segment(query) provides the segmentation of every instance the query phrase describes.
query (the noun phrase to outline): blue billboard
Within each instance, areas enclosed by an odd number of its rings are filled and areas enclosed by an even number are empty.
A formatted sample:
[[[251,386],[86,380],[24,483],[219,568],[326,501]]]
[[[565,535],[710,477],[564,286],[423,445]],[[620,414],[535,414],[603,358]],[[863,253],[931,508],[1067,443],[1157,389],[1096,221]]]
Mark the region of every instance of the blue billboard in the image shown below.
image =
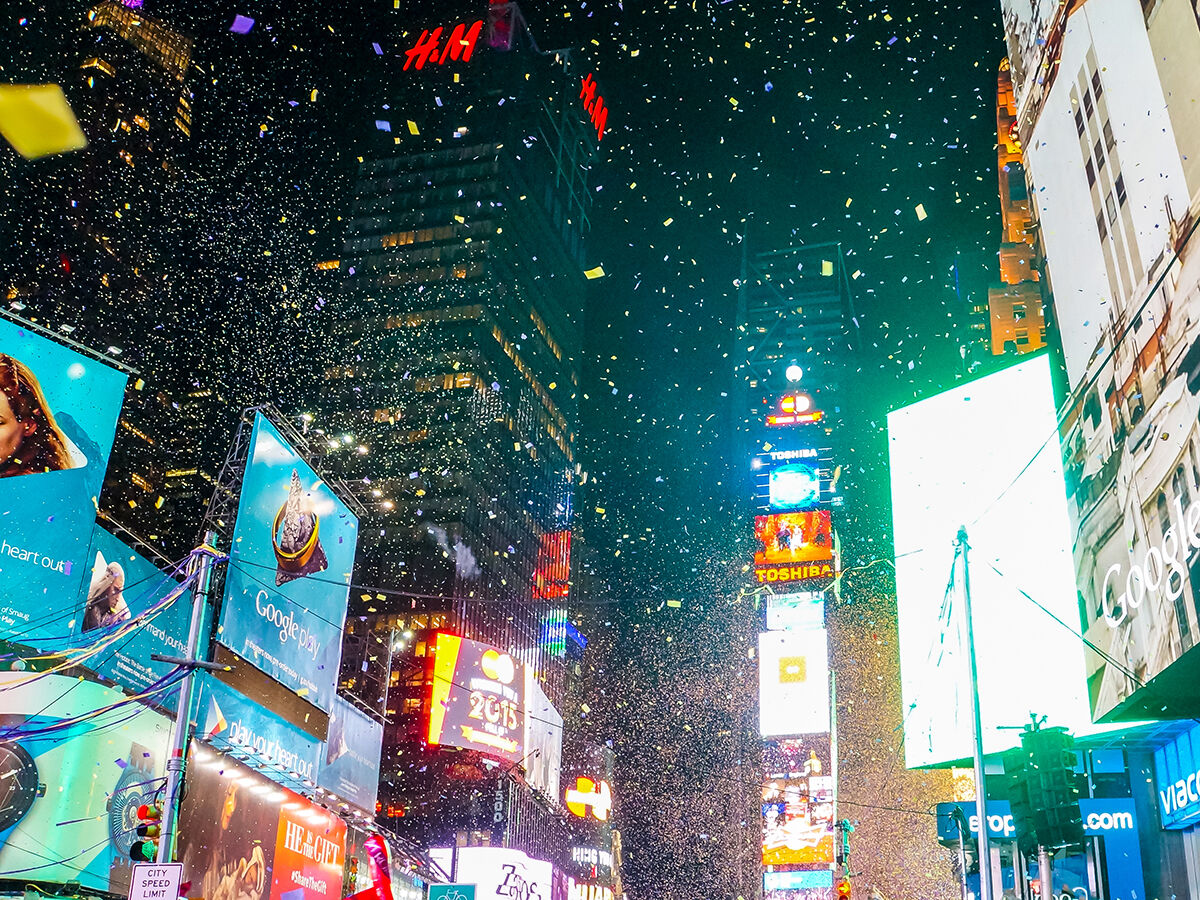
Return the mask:
[[[340,661],[341,642],[358,533],[358,519],[284,439],[273,425],[260,412],[255,418],[228,564],[218,641],[317,707],[328,712],[334,698]]]
[[[235,689],[218,680],[212,673],[201,673],[194,714],[197,725],[197,737],[224,751],[251,751],[242,761],[276,781],[315,782],[321,755],[321,742]]]
[[[1168,830],[1179,830],[1191,827],[1200,817],[1200,725],[1196,725],[1155,751],[1156,790],[1162,827]]]
[[[79,630],[74,617],[79,588],[89,569],[88,548],[102,482],[110,454],[127,378],[122,372],[9,321],[0,319],[0,628],[6,639],[24,643],[47,638],[65,638]]]
[[[94,527],[90,551],[92,563],[89,576],[83,583],[76,619],[84,637],[140,617],[157,608],[180,586],[177,580],[102,528]],[[186,592],[144,621],[138,629],[86,663],[90,669],[133,693],[141,692],[173,670],[173,665],[150,659],[152,653],[185,657],[192,606],[190,592]],[[171,693],[164,706],[174,706],[175,693]]]
[[[335,697],[331,710],[327,738],[316,781],[318,785],[338,797],[369,813],[374,813],[376,805],[383,733],[383,726],[341,697]]]

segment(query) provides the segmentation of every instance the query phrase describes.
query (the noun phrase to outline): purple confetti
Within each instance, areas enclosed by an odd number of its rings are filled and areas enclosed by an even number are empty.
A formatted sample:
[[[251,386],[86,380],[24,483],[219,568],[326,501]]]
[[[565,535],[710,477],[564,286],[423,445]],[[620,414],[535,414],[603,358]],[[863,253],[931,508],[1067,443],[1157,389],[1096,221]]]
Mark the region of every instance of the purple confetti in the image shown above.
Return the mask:
[[[377,42],[373,42],[372,45],[376,54],[382,56],[383,52],[381,45]]]
[[[247,34],[254,27],[255,19],[237,14],[229,30],[234,33]]]

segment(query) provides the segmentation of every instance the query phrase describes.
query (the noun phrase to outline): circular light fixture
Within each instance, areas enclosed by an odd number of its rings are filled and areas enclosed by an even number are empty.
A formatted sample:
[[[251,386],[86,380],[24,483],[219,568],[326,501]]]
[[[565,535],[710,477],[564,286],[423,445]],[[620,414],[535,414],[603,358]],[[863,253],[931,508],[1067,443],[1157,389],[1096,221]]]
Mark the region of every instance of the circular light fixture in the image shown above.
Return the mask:
[[[799,382],[803,376],[803,369],[798,365],[794,363],[785,368],[785,376],[789,382]]]

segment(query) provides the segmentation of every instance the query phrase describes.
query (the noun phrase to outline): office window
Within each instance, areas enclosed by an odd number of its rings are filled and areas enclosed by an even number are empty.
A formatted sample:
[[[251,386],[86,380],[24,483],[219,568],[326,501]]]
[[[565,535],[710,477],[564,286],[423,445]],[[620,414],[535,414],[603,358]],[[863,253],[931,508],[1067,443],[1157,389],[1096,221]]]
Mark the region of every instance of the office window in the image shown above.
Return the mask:
[[[1100,72],[1097,70],[1092,73],[1091,79],[1092,89],[1097,100],[1102,96],[1103,88],[1100,78]]]
[[[1107,226],[1104,213],[1102,210],[1097,216],[1096,221],[1100,239],[1103,240],[1107,237]]]
[[[1125,204],[1127,197],[1122,173],[1117,176],[1114,186],[1116,190],[1119,204],[1123,206]]]
[[[1090,91],[1085,91],[1083,98],[1083,103],[1087,118],[1090,119],[1094,113],[1094,107],[1092,97]]]
[[[1106,195],[1106,206],[1110,225],[1114,223],[1117,217],[1117,207],[1111,191]]]
[[[1093,160],[1089,158],[1085,164],[1085,169],[1087,180],[1089,187],[1094,186],[1096,179],[1096,174]]]
[[[1097,138],[1093,149],[1098,171],[1102,171],[1105,165],[1105,156],[1102,147],[1101,140]]]
[[[1078,135],[1082,136],[1085,129],[1085,121],[1082,112],[1078,109],[1075,110],[1075,122]]]
[[[1110,151],[1115,147],[1115,139],[1110,121],[1106,120],[1103,125],[1103,135],[1106,148]]]

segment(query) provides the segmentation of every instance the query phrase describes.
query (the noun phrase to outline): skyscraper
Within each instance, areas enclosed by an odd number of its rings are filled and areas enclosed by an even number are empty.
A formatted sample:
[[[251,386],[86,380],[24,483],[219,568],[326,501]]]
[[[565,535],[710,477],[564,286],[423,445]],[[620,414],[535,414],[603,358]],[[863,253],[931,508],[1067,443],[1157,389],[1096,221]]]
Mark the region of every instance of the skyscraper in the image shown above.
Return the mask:
[[[364,89],[377,113],[375,145],[362,160],[339,267],[342,290],[329,304],[331,364],[316,399],[330,456],[338,457],[369,510],[359,580],[386,590],[361,593],[351,629],[388,633],[393,651],[383,794],[397,822],[429,842],[505,843],[549,858],[563,850],[566,833],[553,799],[536,801],[529,786],[510,784],[508,771],[528,771],[537,758],[514,760],[502,770],[478,754],[445,754],[426,749],[430,737],[429,662],[441,630],[481,642],[524,663],[553,712],[565,691],[564,641],[550,632],[564,618],[569,590],[578,375],[584,298],[582,241],[589,225],[588,167],[605,123],[592,123],[597,102],[591,77],[538,50],[515,4],[491,4],[485,17],[430,22],[397,37],[388,80]],[[391,114],[396,83],[404,84],[404,114]],[[480,794],[484,781],[504,797]],[[510,812],[492,819],[494,802]]]

